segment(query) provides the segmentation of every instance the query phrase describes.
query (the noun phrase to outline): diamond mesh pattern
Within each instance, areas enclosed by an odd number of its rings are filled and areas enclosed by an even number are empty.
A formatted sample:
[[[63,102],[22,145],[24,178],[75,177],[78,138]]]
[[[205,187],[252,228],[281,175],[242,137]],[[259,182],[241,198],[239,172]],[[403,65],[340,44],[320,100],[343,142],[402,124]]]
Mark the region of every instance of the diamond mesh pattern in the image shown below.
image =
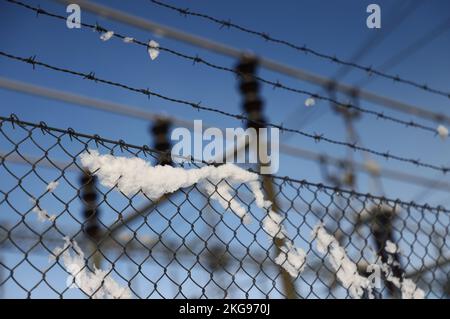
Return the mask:
[[[21,122],[15,117],[1,119],[0,131],[1,160],[0,165],[0,291],[3,297],[32,298],[61,298],[90,297],[78,289],[71,289],[67,282],[68,274],[59,259],[49,259],[55,248],[63,246],[63,237],[67,236],[80,244],[88,260],[86,267],[100,266],[122,286],[128,286],[136,298],[283,298],[287,296],[278,264],[274,263],[275,245],[261,227],[265,212],[255,206],[251,192],[246,185],[236,186],[234,196],[246,206],[254,221],[246,226],[230,209],[226,210],[213,201],[196,185],[153,201],[141,193],[128,197],[116,190],[103,187],[80,166],[78,155],[89,149],[118,156],[139,157],[155,163],[160,155],[147,148],[76,133],[71,130],[49,129],[44,123],[36,124]],[[319,253],[311,236],[312,229],[321,221],[338,239],[362,275],[379,255],[382,259],[386,239],[395,242],[401,251],[398,257],[400,272],[417,283],[429,298],[447,298],[449,293],[449,212],[442,208],[435,208],[381,198],[290,179],[273,178],[273,187],[289,238],[307,253],[305,271],[292,280],[297,298],[349,298],[348,292],[337,280],[326,256]],[[381,298],[399,297],[399,291],[383,281],[376,295]],[[36,205],[57,218],[53,221],[40,222],[33,209]],[[60,182],[52,193],[46,189],[50,181]]]

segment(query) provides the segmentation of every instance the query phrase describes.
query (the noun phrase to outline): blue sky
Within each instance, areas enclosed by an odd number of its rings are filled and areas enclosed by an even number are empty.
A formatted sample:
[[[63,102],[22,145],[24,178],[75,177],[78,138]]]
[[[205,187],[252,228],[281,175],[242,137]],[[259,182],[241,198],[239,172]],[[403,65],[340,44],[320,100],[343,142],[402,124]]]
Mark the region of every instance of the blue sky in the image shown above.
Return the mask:
[[[144,48],[122,43],[118,38],[102,43],[98,34],[86,29],[68,29],[62,21],[43,16],[37,18],[35,14],[15,5],[0,1],[0,22],[1,50],[19,56],[37,55],[37,60],[83,72],[93,71],[99,77],[158,92],[171,97],[194,101],[233,113],[240,113],[241,98],[237,90],[236,79],[232,75],[196,65],[163,52],[152,62]],[[374,1],[345,0],[341,1],[170,1],[175,5],[210,14],[295,43],[304,44],[319,51],[349,60],[367,39],[382,37],[382,41],[360,60],[359,64],[378,66],[450,17],[450,3],[445,0],[377,1],[382,10],[382,29],[374,30],[366,28],[366,6]],[[71,127],[77,131],[125,141],[139,145],[152,143],[148,122],[84,108],[79,106],[20,94],[0,89],[2,117],[14,113],[21,119],[33,122],[45,121],[49,125],[62,128]],[[123,11],[245,50],[324,76],[332,77],[341,67],[327,61],[286,48],[234,30],[227,30],[193,17],[183,17],[171,11],[155,6],[148,0],[125,1],[98,1]],[[155,98],[148,99],[141,95],[37,67],[33,72],[31,66],[0,57],[0,76],[102,99],[126,104],[159,113],[171,115],[187,120],[201,119],[218,127],[235,127],[243,124],[232,119],[174,104]],[[366,147],[441,165],[450,163],[449,141],[444,141],[428,133],[364,116],[356,122],[356,129]],[[338,140],[345,140],[345,129],[342,118],[333,113],[325,102],[317,102],[312,110],[304,106],[305,97],[262,85],[266,117],[273,123],[287,123],[295,129],[310,112],[326,113],[315,121],[309,121],[301,128],[308,132],[321,133]],[[450,92],[450,29],[409,56],[387,72]],[[97,23],[103,27],[145,41],[155,38],[162,46],[193,55],[197,54],[220,65],[235,66],[235,60],[102,18],[82,11],[82,22]],[[405,85],[375,77],[365,89],[431,110],[448,114],[449,100]],[[317,182],[324,181],[318,164],[280,154],[280,175]],[[302,137],[280,135],[280,142],[340,157],[348,154],[346,149],[312,141]],[[424,189],[411,185],[383,180],[383,192],[389,197],[410,200]],[[449,181],[448,177],[431,170],[373,157],[383,167],[427,177]],[[265,70],[259,69],[260,76],[274,81],[279,80],[287,85],[315,92],[321,90],[316,86]],[[65,7],[50,1],[28,0],[27,3],[65,15]],[[358,191],[381,194],[364,174],[358,177]],[[411,116],[387,110],[381,106],[362,101],[361,106],[409,120]],[[449,194],[442,192],[433,192],[424,200],[432,204],[446,203]],[[350,84],[357,83],[366,76],[362,71],[352,70],[341,81]],[[411,3],[418,6],[404,21],[405,7]],[[414,118],[433,127],[439,123]],[[392,33],[386,34],[392,25],[400,23]],[[358,161],[366,160],[360,153],[354,153]],[[338,98],[346,101],[345,95]]]

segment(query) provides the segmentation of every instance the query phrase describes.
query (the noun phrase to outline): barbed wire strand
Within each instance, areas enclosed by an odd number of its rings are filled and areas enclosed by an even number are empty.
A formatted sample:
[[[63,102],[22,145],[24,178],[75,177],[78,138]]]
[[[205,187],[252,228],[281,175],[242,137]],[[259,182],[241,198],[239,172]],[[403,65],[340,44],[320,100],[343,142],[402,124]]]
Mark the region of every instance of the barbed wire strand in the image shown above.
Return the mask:
[[[155,0],[149,0],[156,5],[173,10],[185,16],[194,16],[202,18],[215,23],[223,27],[236,29],[243,32],[257,36],[268,42],[270,42],[283,45],[304,53],[312,55],[329,61],[338,64],[343,65],[364,71],[369,75],[376,75],[380,77],[411,86],[424,91],[446,97],[450,99],[450,92],[445,91],[433,88],[426,84],[421,84],[415,81],[403,78],[398,75],[392,75],[383,72],[370,66],[365,66],[338,58],[334,55],[329,55],[303,45],[301,46],[285,40],[274,38],[265,32],[255,31],[234,23],[228,20],[219,19],[203,13],[191,11],[187,8],[182,8],[171,5]]]
[[[50,126],[43,122],[37,123],[21,120],[14,113],[8,117],[0,116],[0,127],[2,127],[4,122],[10,123],[15,130],[15,125],[23,127],[30,127],[39,129],[45,132],[52,132],[59,133],[73,137],[85,138],[94,141],[98,144],[106,143],[120,146],[121,149],[134,149],[145,154],[152,154],[169,155],[169,153],[157,150],[146,145],[141,146],[129,143],[123,140],[118,141],[101,137],[97,134],[93,135],[75,131],[73,128],[63,129]],[[438,212],[450,213],[450,209],[447,209],[441,206],[432,206],[428,204],[419,204],[398,199],[394,199],[383,196],[374,195],[369,193],[363,193],[334,186],[311,182],[304,179],[302,180],[293,178],[286,176],[271,175],[271,177],[286,183],[291,183],[298,184],[302,186],[309,186],[314,187],[320,190],[328,190],[340,194],[346,194],[352,197],[357,197],[379,201],[380,204],[389,203]],[[221,164],[207,162],[190,157],[176,156],[188,160],[192,163],[202,163],[206,165],[212,165]],[[260,172],[248,168],[247,171],[263,176]]]
[[[304,96],[308,96],[320,100],[332,103],[346,109],[352,109],[379,119],[394,123],[400,125],[425,131],[437,136],[437,132],[436,128],[419,123],[412,120],[407,120],[384,114],[385,113],[364,108],[360,106],[349,103],[344,103],[332,98],[320,94],[305,90],[291,87],[285,85],[279,81],[274,81],[255,75],[254,78],[260,82],[271,86],[275,89],[281,89]],[[158,50],[166,52],[178,57],[191,61],[194,65],[201,64],[214,69],[231,73],[239,77],[242,76],[242,73],[232,68],[216,64],[208,61],[198,55],[193,56],[165,47],[159,46]],[[28,9],[34,11],[38,14],[44,15],[66,21],[66,17],[49,12],[39,7],[34,7],[15,0],[4,0],[13,3]],[[108,30],[95,23],[95,25],[83,22],[85,23],[79,23],[83,26],[99,32],[105,32]],[[132,43],[149,49],[148,43],[133,38]],[[127,36],[114,32],[113,36],[124,40]]]
[[[445,33],[450,29],[450,18],[447,18],[425,34],[424,34],[406,47],[401,50],[379,65],[380,69],[385,71],[391,69],[396,66],[402,62],[404,62],[406,57],[413,55],[440,36]],[[366,77],[359,80],[354,84],[361,88],[365,86],[373,80],[375,79],[370,77]]]
[[[424,162],[419,159],[414,159],[396,155],[392,155],[389,151],[383,152],[364,147],[359,146],[355,143],[345,142],[326,137],[324,134],[310,133],[295,129],[285,127],[281,124],[276,124],[269,122],[263,122],[251,119],[245,115],[232,113],[208,106],[202,106],[200,102],[193,102],[171,97],[152,91],[147,88],[137,88],[121,83],[96,77],[94,72],[85,73],[55,66],[42,62],[36,60],[36,55],[26,58],[17,56],[0,51],[0,55],[11,59],[32,65],[34,70],[36,66],[41,66],[52,70],[81,77],[83,79],[110,85],[145,95],[148,97],[154,96],[166,101],[188,106],[196,110],[201,110],[219,114],[223,116],[232,118],[240,121],[244,121],[256,125],[261,125],[278,129],[283,132],[291,132],[318,142],[325,142],[329,144],[343,146],[351,149],[355,151],[359,151],[366,152],[386,159],[391,159],[434,170],[439,171],[445,174],[450,170],[450,167],[440,166]]]
[[[390,3],[388,8],[385,8],[385,12],[389,12],[383,18],[383,32],[376,32],[367,37],[364,37],[362,42],[354,52],[347,59],[359,64],[365,57],[378,47],[382,45],[384,41],[388,38],[404,23],[409,19],[411,15],[419,9],[424,2],[416,3],[409,0],[403,0],[400,3],[396,2]],[[347,74],[354,70],[352,67],[343,64],[332,77],[336,80],[343,79]],[[366,77],[364,78],[370,78],[375,79],[378,77]],[[386,73],[389,70],[380,70]]]
[[[320,153],[300,148],[293,146],[280,144],[280,152],[285,153],[286,155],[317,163],[321,163],[338,167],[348,166],[352,164],[356,170],[372,176],[374,175],[389,179],[398,182],[415,185],[430,190],[436,190],[444,192],[450,192],[450,184],[443,180],[433,179],[389,169],[383,168],[379,172],[375,173],[366,167],[364,163],[357,162],[351,163],[348,160],[332,156],[325,153]],[[0,158],[5,158],[6,161],[15,164],[26,164],[34,166],[38,166],[51,169],[63,169],[71,171],[78,169],[73,163],[67,162],[55,161],[49,162],[29,155],[17,156],[9,154],[7,157],[4,151],[0,150]],[[413,200],[418,202],[419,198]]]
[[[408,1],[403,1],[403,4],[409,3],[404,13],[401,4],[399,7],[396,3],[392,5],[392,10],[395,6],[396,10],[387,17],[387,23],[385,23],[385,27],[387,26],[382,33],[376,33],[366,38],[366,39],[352,55],[351,60],[358,62],[368,54],[372,48],[379,46],[387,38],[414,12],[419,8],[421,4],[416,5]],[[330,110],[330,108],[321,112],[319,108],[315,108],[310,112],[308,112],[306,118],[303,114],[301,124],[295,126],[299,129],[304,129],[307,124],[309,126],[313,123],[324,117]],[[340,81],[349,73],[354,70],[350,67],[342,65],[332,77],[336,81]],[[290,123],[299,117],[303,110],[297,109],[285,116],[285,122]],[[368,81],[376,79],[376,77],[363,77],[363,79],[367,79]],[[390,69],[379,67],[381,69],[386,72]],[[398,12],[402,12],[402,16],[398,17]],[[322,93],[328,89],[326,88],[322,88]],[[284,137],[288,139],[293,135]],[[334,93],[329,91],[329,95]],[[360,88],[361,86],[354,84]]]
[[[147,121],[154,121],[161,118],[166,118],[174,124],[188,128],[193,130],[193,125],[192,121],[184,120],[171,116],[152,112],[127,105],[96,99],[59,90],[51,89],[24,82],[20,82],[0,77],[0,87],[22,93],[51,99],[69,103],[68,106],[72,106],[75,104],[92,109],[103,111],[111,114],[116,114]],[[414,184],[423,187],[445,191],[450,191],[450,184],[440,181],[385,168],[381,168],[375,175],[379,175],[385,178],[401,182]],[[324,153],[318,153],[280,142],[279,146],[280,152],[286,155],[315,162],[321,162],[339,167],[351,164],[347,160],[329,155]],[[352,163],[357,170],[367,174],[374,175],[373,171],[366,167],[365,163]],[[203,127],[206,129],[213,125],[203,122]],[[225,128],[219,128],[224,132]]]
[[[258,56],[261,67],[287,76],[314,84],[326,88],[333,88],[348,95],[356,95],[360,98],[390,109],[404,113],[425,118],[437,122],[444,122],[450,125],[450,118],[449,116],[403,102],[352,86],[315,74],[272,60],[262,56]],[[100,4],[82,0],[53,0],[56,2],[68,4],[72,3],[73,1],[82,6],[84,10],[99,15],[107,17],[109,19],[128,25],[159,35],[179,41],[216,53],[236,59],[240,59],[245,52],[235,48],[216,42],[173,28],[168,27],[156,22],[116,10]],[[39,16],[38,11],[35,16]]]

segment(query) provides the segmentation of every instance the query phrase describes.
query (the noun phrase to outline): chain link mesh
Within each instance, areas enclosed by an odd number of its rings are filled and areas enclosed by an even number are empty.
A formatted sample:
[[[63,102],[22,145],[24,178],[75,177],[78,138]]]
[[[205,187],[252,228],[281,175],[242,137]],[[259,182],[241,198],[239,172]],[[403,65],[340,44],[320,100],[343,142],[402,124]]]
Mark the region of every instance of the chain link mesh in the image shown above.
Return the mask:
[[[261,226],[266,213],[255,206],[252,194],[245,184],[234,188],[234,197],[242,202],[254,220],[246,226],[230,209],[225,210],[210,199],[201,188],[194,185],[153,201],[140,194],[129,197],[117,190],[104,188],[80,165],[79,155],[89,149],[118,156],[137,157],[156,163],[160,155],[146,147],[140,147],[65,130],[48,128],[44,123],[36,124],[21,122],[15,117],[0,119],[0,134],[1,157],[0,168],[0,293],[3,298],[62,298],[93,297],[79,289],[73,289],[67,279],[69,275],[59,259],[50,258],[56,247],[61,247],[65,236],[77,241],[86,254],[88,268],[99,267],[121,285],[129,288],[135,298],[284,298],[289,295],[278,266],[275,262],[275,246]],[[386,259],[384,250],[387,239],[395,242],[401,251],[396,255],[399,272],[416,283],[428,298],[447,298],[450,292],[449,267],[449,212],[441,207],[436,208],[346,191],[307,182],[280,178],[272,178],[275,195],[288,237],[307,253],[305,269],[298,277],[291,278],[297,298],[349,298],[348,292],[336,278],[336,273],[327,261],[327,255],[320,254],[311,235],[314,226],[321,222],[339,241],[362,275],[367,273],[367,266],[377,258]],[[399,298],[399,290],[382,280],[376,296],[382,298]],[[35,207],[57,217],[52,221],[40,222]],[[56,190],[47,189],[51,181],[59,182]]]

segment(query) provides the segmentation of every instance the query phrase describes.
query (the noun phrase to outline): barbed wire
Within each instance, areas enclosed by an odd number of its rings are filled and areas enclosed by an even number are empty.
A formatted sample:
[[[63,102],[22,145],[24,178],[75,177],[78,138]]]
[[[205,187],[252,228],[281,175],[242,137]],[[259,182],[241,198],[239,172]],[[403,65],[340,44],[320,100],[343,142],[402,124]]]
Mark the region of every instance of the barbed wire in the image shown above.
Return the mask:
[[[396,155],[392,155],[389,151],[383,152],[364,147],[359,146],[355,143],[344,142],[327,137],[323,134],[305,132],[300,130],[285,127],[281,124],[276,124],[269,122],[264,122],[252,119],[247,116],[240,114],[236,114],[208,106],[202,106],[200,102],[193,102],[171,97],[152,91],[147,88],[137,88],[122,83],[104,79],[97,77],[94,72],[85,73],[55,66],[42,62],[36,60],[36,55],[25,58],[0,51],[0,55],[10,59],[23,62],[32,65],[34,70],[37,65],[56,71],[77,76],[83,79],[106,84],[124,89],[145,95],[149,98],[154,96],[166,101],[188,106],[198,111],[201,110],[219,114],[228,117],[241,121],[246,121],[251,124],[257,126],[264,126],[278,129],[283,132],[291,132],[318,142],[322,141],[331,144],[346,147],[355,151],[359,151],[366,152],[386,159],[391,159],[442,172],[445,174],[450,170],[450,167],[442,166],[423,162],[419,159],[414,159]]]
[[[358,64],[371,52],[378,47],[380,47],[385,40],[395,33],[398,28],[409,19],[411,15],[419,9],[424,2],[417,3],[411,2],[408,0],[403,0],[401,4],[393,3],[387,9],[385,6],[385,12],[389,12],[383,18],[383,32],[373,32],[368,36],[363,38],[362,42],[359,46],[347,59]],[[344,78],[349,72],[353,71],[353,68],[344,65],[338,68],[337,72],[331,77],[337,80]],[[388,70],[384,69],[380,69],[377,65],[377,69],[386,73]],[[375,79],[378,77],[364,77],[367,78]]]
[[[265,41],[283,45],[304,53],[313,55],[320,58],[325,59],[331,62],[361,70],[370,75],[374,74],[378,76],[414,87],[424,91],[446,97],[450,99],[450,92],[448,92],[430,87],[426,84],[421,84],[415,81],[403,78],[398,75],[393,75],[385,73],[376,69],[371,66],[366,66],[355,63],[354,62],[346,61],[335,56],[329,55],[303,45],[301,46],[288,41],[272,37],[268,33],[252,30],[237,24],[233,23],[229,20],[218,19],[209,15],[197,12],[191,11],[187,8],[182,8],[171,5],[155,0],[150,0],[153,4],[176,11],[184,16],[194,16],[202,18],[220,25],[220,27],[233,28],[243,32],[257,36],[265,40]]]
[[[375,33],[365,39],[360,45],[358,49],[351,55],[350,59],[355,62],[359,62],[374,48],[378,46],[396,30],[408,17],[412,13],[417,10],[420,6],[412,3],[409,3],[407,8],[398,10],[402,11],[402,15],[398,17],[398,12],[391,12],[392,14],[387,17],[387,22],[384,27],[384,32],[380,33]],[[309,126],[327,114],[330,108],[321,112],[317,107],[311,112],[309,112],[308,116],[304,117],[300,124],[295,126],[301,130],[307,125]],[[332,77],[333,81],[338,81],[342,79],[354,69],[347,66],[340,66]],[[285,117],[289,122],[298,117],[301,111],[302,110],[294,110]],[[354,103],[357,97],[357,106],[360,103],[359,98],[361,96],[354,94],[347,94],[347,97],[353,97]],[[376,77],[363,77],[363,79],[374,80]],[[328,96],[333,95],[335,98],[336,95],[328,90]],[[322,87],[322,92],[326,91],[327,87]],[[389,69],[381,69],[386,73]],[[356,87],[360,88],[362,87],[358,86]],[[396,7],[397,5],[392,6]]]
[[[355,110],[382,120],[395,123],[410,128],[414,128],[429,132],[436,136],[437,136],[437,132],[436,128],[416,122],[412,120],[407,120],[384,114],[385,113],[364,108],[360,106],[350,103],[343,103],[333,98],[306,90],[295,88],[285,85],[279,81],[274,81],[255,75],[254,78],[260,82],[271,86],[275,89],[281,89],[304,96],[305,95],[313,98],[331,103],[342,108]],[[195,64],[202,64],[208,67],[218,70],[231,73],[239,77],[243,75],[240,71],[221,65],[216,64],[206,60],[198,55],[189,55],[173,49],[162,46],[158,46],[158,50],[166,52],[178,57],[191,61]],[[40,15],[44,15],[66,21],[66,17],[53,13],[48,12],[40,7],[34,7],[16,0],[4,0],[6,1],[18,5],[35,12]],[[104,32],[108,31],[106,28],[102,27],[97,23],[95,25],[87,23],[79,23],[83,26],[99,32]],[[143,47],[149,48],[149,44],[137,39],[133,38],[132,44],[133,43]],[[114,31],[113,36],[122,39],[122,40],[128,37]]]
[[[385,71],[393,68],[405,60],[406,57],[415,54],[420,50],[450,29],[450,17],[440,23],[435,27],[424,34],[406,47],[402,49],[379,65],[380,69]],[[371,82],[373,78],[368,77],[366,78],[362,78],[354,84],[361,88]]]
[[[65,102],[70,107],[75,104],[79,106],[147,121],[155,121],[162,118],[169,120],[173,124],[188,128],[193,130],[193,125],[192,121],[184,120],[176,117],[163,114],[150,112],[150,111],[124,104],[115,103],[104,100],[100,100],[59,90],[46,88],[25,82],[14,81],[9,79],[0,77],[0,87],[18,92]],[[363,173],[382,177],[409,184],[413,184],[430,189],[435,189],[443,191],[450,191],[450,185],[444,182],[426,178],[386,168],[381,168],[376,172],[363,163],[352,163],[345,159],[331,156],[325,153],[318,153],[280,142],[279,147],[280,152],[287,155],[325,165],[332,165],[340,168],[347,167],[351,167]],[[203,127],[206,129],[213,125],[203,122]],[[225,128],[218,128],[225,133]],[[10,156],[9,161],[12,161]],[[18,161],[22,160],[19,157]],[[2,154],[0,149],[0,155]]]
[[[341,82],[337,82],[330,78],[321,76],[317,74],[312,73],[300,68],[290,66],[263,56],[258,55],[259,63],[262,68],[299,80],[314,84],[324,88],[331,87],[337,91],[344,93],[347,97],[356,95],[360,98],[390,109],[415,116],[419,115],[427,119],[437,122],[443,122],[450,123],[450,117],[443,114],[434,112],[424,108],[420,108],[409,103],[402,102],[370,91],[361,90],[356,87]],[[163,34],[165,38],[170,38],[177,41],[234,59],[241,59],[247,52],[240,49],[204,38],[197,35],[158,23],[148,18],[144,18],[109,7],[109,6],[84,0],[77,0],[78,4],[82,5],[84,10],[111,20],[158,35]],[[60,3],[71,4],[70,0],[53,0]]]
[[[43,134],[52,132],[67,135],[71,138],[84,138],[90,141],[94,141],[96,145],[111,144],[115,146],[119,146],[121,150],[126,150],[133,149],[142,152],[145,157],[146,154],[171,155],[171,153],[158,150],[147,145],[138,145],[127,142],[123,140],[114,140],[102,137],[97,134],[88,134],[75,131],[73,128],[62,129],[47,125],[44,121],[37,123],[21,120],[15,114],[11,114],[8,118],[0,115],[0,128],[2,128],[5,122],[10,123],[14,129],[15,125],[23,127],[29,127],[41,130]],[[306,186],[317,188],[318,190],[325,191],[327,190],[337,194],[346,194],[353,198],[358,198],[366,200],[378,201],[380,205],[387,204],[398,205],[437,212],[450,213],[450,210],[442,206],[434,206],[427,204],[419,204],[412,201],[408,202],[399,198],[395,199],[383,196],[375,195],[342,188],[337,186],[332,186],[321,183],[311,182],[305,179],[298,179],[287,176],[270,175],[273,179],[278,180],[284,183],[297,184],[301,187]],[[174,155],[183,159],[191,164],[220,165],[223,163],[213,163],[197,159],[191,156],[187,157]],[[250,168],[246,168],[246,170],[260,176],[264,176],[260,172]],[[0,161],[2,163],[9,153],[1,154]],[[60,138],[63,136],[55,136],[54,137]]]
[[[237,192],[249,190],[245,185],[230,186],[237,193],[231,197],[241,202],[259,223],[254,223],[252,229],[240,223],[236,229],[227,220],[236,217],[224,215],[225,209],[213,207],[197,185],[179,190],[180,200],[167,198],[167,213],[160,209],[163,202],[150,200],[145,194],[140,198],[113,191],[115,187],[98,187],[79,162],[81,152],[97,149],[114,156],[130,156],[157,163],[159,157],[171,154],[145,145],[140,146],[121,140],[106,139],[94,134],[84,134],[71,128],[63,129],[49,126],[44,122],[25,122],[12,113],[9,118],[0,116],[0,132],[8,148],[6,154],[0,154],[0,168],[5,171],[6,183],[0,191],[7,219],[0,227],[1,246],[13,248],[7,252],[13,259],[7,257],[0,265],[4,269],[1,282],[11,296],[25,293],[27,298],[41,295],[47,291],[60,298],[74,296],[66,294],[74,285],[63,288],[56,272],[60,267],[71,274],[60,258],[52,259],[51,266],[42,268],[32,256],[39,248],[53,256],[58,243],[48,244],[52,230],[59,237],[66,236],[74,244],[83,238],[80,257],[86,256],[85,268],[106,269],[107,276],[114,276],[120,286],[125,285],[132,296],[165,298],[172,294],[174,298],[209,298],[216,288],[215,296],[232,297],[232,285],[247,298],[260,293],[266,298],[292,295],[280,280],[283,270],[272,257],[276,243],[258,239],[264,231],[260,212],[252,212],[253,198],[243,199]],[[377,255],[383,258],[384,245],[386,237],[400,247],[398,254],[402,280],[417,270],[418,286],[426,285],[426,297],[445,296],[448,259],[444,253],[447,246],[449,210],[442,206],[433,206],[373,195],[288,177],[274,176],[274,207],[280,207],[280,214],[289,232],[288,237],[297,246],[305,249],[308,258],[301,278],[297,275],[296,281],[302,285],[297,293],[297,286],[292,278],[294,297],[319,297],[321,288],[329,288],[327,297],[335,297],[334,289],[343,285],[336,278],[336,270],[328,267],[323,256],[317,254],[310,239],[304,236],[313,230],[313,221],[320,222],[335,235],[357,267],[358,273],[366,275],[366,267]],[[53,166],[62,164],[51,157],[69,158],[70,167],[76,167],[83,177],[77,186],[74,179],[78,174],[65,174],[68,167],[60,167],[60,173],[44,175],[32,162],[29,169],[11,170],[8,161],[15,155],[23,159],[24,149]],[[5,57],[46,68],[129,90],[134,88],[125,84],[97,78],[93,71],[88,74],[61,68],[38,61],[35,55],[26,59],[6,53]],[[23,205],[24,196],[32,198],[38,210],[46,195],[52,211],[51,222],[38,228],[28,220],[38,212]],[[142,88],[141,93],[202,109],[198,103],[175,99]],[[191,157],[178,156],[188,161],[179,165],[185,168],[222,164],[202,161]],[[387,282],[376,294],[395,296],[401,292],[391,291]],[[53,175],[56,182],[63,182],[55,194],[49,190]],[[128,250],[133,243],[142,248],[144,255],[137,255]],[[80,294],[94,299],[97,293],[91,294],[80,288]],[[37,279],[31,284],[19,270]],[[262,177],[262,189],[267,176],[248,169]],[[267,262],[275,268],[269,272],[265,270]],[[118,248],[113,252],[105,252],[113,245]],[[144,208],[138,208],[138,204],[149,201]],[[73,223],[76,228],[61,227]],[[142,224],[136,223],[132,216],[137,217]],[[142,280],[146,291],[140,290]],[[265,124],[247,119],[250,123]],[[382,221],[386,216],[393,221]],[[263,278],[264,286],[257,284]],[[151,211],[154,218],[148,218]],[[121,226],[121,233],[115,232]],[[174,291],[167,292],[174,285]],[[42,182],[47,187],[44,192]]]

